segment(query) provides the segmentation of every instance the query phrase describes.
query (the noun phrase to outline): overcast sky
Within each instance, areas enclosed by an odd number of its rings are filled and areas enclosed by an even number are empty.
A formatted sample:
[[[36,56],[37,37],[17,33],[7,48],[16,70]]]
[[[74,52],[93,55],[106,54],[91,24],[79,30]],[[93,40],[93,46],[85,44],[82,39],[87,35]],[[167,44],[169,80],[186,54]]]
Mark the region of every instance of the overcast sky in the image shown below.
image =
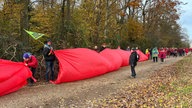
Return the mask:
[[[181,16],[179,22],[178,20],[179,24],[183,27],[181,28],[185,28],[183,29],[186,30],[187,33],[190,38],[191,41],[192,39],[192,1],[190,0],[179,0],[185,3],[188,3],[186,5],[182,5],[181,10]]]

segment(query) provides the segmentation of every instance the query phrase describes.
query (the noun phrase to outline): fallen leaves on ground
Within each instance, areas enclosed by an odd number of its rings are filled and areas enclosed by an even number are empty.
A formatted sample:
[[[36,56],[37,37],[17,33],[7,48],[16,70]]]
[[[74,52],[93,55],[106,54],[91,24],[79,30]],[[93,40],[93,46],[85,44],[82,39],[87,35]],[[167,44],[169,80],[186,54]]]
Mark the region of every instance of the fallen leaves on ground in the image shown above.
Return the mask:
[[[153,74],[149,78],[145,80],[144,79],[142,83],[136,83],[128,84],[116,93],[110,95],[106,98],[102,99],[96,99],[87,101],[87,105],[90,107],[95,108],[99,107],[116,108],[139,108],[137,107],[144,108],[149,108],[147,107],[154,108],[163,108],[167,107],[168,108],[172,107],[179,108],[185,108],[192,107],[192,79],[191,81],[192,73],[191,71],[192,67],[190,66],[192,63],[192,55],[191,55],[187,57],[186,57],[182,60],[170,66],[164,67],[163,69],[159,70]]]

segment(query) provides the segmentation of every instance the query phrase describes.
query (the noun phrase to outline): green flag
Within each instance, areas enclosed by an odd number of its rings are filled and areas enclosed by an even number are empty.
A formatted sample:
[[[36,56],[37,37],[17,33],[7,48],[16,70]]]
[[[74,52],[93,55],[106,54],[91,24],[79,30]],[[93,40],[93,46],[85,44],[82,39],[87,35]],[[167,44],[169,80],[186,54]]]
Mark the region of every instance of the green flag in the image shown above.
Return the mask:
[[[43,36],[44,36],[44,34],[35,32],[29,31],[24,29],[30,36],[36,40]]]

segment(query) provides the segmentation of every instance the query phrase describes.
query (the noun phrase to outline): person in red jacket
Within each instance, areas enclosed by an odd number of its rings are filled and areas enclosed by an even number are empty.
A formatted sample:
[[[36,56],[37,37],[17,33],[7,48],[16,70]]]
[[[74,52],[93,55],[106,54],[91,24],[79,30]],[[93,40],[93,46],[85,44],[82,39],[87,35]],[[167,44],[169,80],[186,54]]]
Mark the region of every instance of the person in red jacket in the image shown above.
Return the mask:
[[[164,49],[162,48],[159,52],[159,57],[161,60],[161,62],[164,62],[164,60],[166,57],[166,53]]]
[[[38,67],[38,62],[35,56],[34,56],[27,52],[28,53],[24,53],[23,56],[24,61],[24,65],[29,67],[31,69],[32,73],[32,77],[34,77],[36,71],[37,65]],[[34,79],[30,78],[29,80],[31,84],[32,86],[34,82]]]
[[[185,52],[187,56],[188,55],[189,49],[187,48],[185,48]]]

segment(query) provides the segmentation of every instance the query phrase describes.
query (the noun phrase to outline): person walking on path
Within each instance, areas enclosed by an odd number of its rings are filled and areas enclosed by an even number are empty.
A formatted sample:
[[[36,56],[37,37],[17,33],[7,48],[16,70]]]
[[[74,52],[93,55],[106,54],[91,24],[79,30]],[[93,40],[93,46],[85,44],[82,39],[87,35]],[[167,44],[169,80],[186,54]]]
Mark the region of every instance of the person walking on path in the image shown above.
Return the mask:
[[[129,59],[129,63],[131,67],[131,77],[134,78],[136,77],[135,66],[136,66],[139,59],[139,55],[137,54],[136,49],[134,49],[133,47],[132,52]]]
[[[30,68],[30,69],[32,73],[32,78],[29,78],[30,84],[31,85],[33,85],[35,79],[34,78],[35,72],[36,74],[36,69],[38,65],[38,62],[35,56],[30,54],[29,52],[23,54],[24,65]]]
[[[145,53],[148,58],[148,61],[150,57],[150,53],[148,47],[145,52]]]
[[[54,67],[55,55],[53,49],[51,40],[48,40],[44,46],[43,53],[45,59],[46,71],[46,81],[48,82],[50,80],[54,80]],[[49,79],[49,74],[51,70],[51,76]]]
[[[185,53],[187,56],[189,52],[189,48],[185,48]]]
[[[158,55],[159,53],[157,47],[155,47],[154,49],[153,47],[152,54],[153,62],[158,62]]]
[[[164,60],[166,57],[166,53],[164,49],[161,49],[159,53],[159,57],[161,60],[161,62],[164,62]]]

